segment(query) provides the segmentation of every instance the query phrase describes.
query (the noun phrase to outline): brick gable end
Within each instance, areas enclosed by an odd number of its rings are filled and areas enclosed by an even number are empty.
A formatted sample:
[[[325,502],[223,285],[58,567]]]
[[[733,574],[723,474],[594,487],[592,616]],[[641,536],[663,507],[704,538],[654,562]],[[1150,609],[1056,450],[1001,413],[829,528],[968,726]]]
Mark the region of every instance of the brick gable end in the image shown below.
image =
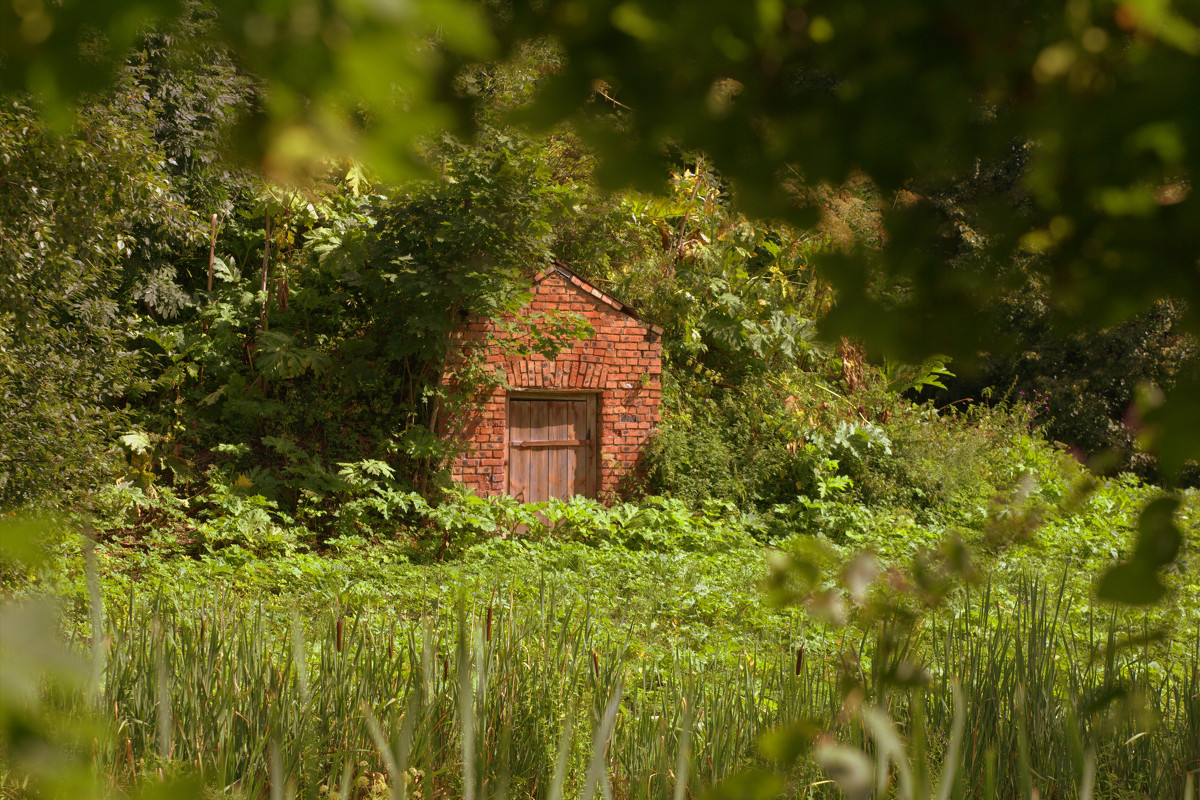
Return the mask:
[[[517,313],[524,316],[564,310],[582,315],[594,329],[594,337],[573,342],[551,360],[537,354],[521,357],[506,356],[499,348],[490,349],[484,356],[488,369],[502,369],[510,388],[499,387],[481,396],[450,427],[449,435],[462,437],[466,450],[452,463],[452,477],[484,496],[502,494],[507,490],[508,449],[506,399],[534,393],[594,393],[598,408],[598,486],[601,497],[617,495],[635,469],[643,447],[658,422],[661,397],[661,330],[636,318],[630,309],[559,265],[536,277],[530,301]],[[490,319],[468,318],[457,335],[463,348],[477,347],[505,336],[503,329]]]

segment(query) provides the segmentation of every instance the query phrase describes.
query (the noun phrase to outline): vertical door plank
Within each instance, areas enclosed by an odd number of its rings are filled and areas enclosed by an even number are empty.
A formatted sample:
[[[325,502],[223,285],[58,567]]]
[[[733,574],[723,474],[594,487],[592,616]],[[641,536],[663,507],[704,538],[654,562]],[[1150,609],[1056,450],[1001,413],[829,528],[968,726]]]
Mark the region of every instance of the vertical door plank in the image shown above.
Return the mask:
[[[586,417],[587,439],[589,443],[588,451],[587,482],[587,494],[591,497],[597,497],[599,493],[600,445],[601,433],[599,427],[600,412],[598,395],[589,395]]]
[[[564,452],[565,490],[570,497],[578,493],[575,488],[576,478],[578,471],[578,447],[571,447]],[[572,440],[582,440],[583,432],[578,425],[578,408],[584,403],[581,397],[570,404],[568,412],[568,437]]]
[[[522,467],[520,477],[523,493],[522,498],[524,503],[534,502],[533,472],[534,468],[532,461],[533,452],[527,449],[521,449],[521,456]],[[528,441],[532,435],[532,422],[533,404],[529,401],[521,401],[522,413],[521,441]]]
[[[578,494],[577,485],[577,462],[578,446],[569,446],[564,448],[561,455],[563,476],[563,494],[568,497]],[[578,425],[578,409],[583,403],[583,399],[574,399],[565,405],[564,413],[565,421],[564,426],[566,431],[565,440],[578,441],[583,437]]]
[[[532,469],[530,478],[531,490],[531,502],[543,502],[548,498],[547,471],[548,454],[546,448],[538,447],[530,450]],[[547,439],[548,412],[547,401],[531,401],[530,441],[543,441]]]
[[[547,446],[540,448],[540,465],[541,472],[539,479],[544,487],[544,499],[550,499],[553,495],[553,482],[552,478],[554,462],[554,447]],[[555,439],[555,427],[556,405],[552,400],[542,400],[541,404],[545,414],[544,420],[539,437],[541,441],[551,441]]]
[[[525,478],[528,468],[526,452],[518,448],[514,448],[511,443],[522,441],[528,426],[528,404],[523,401],[513,399],[508,402],[509,418],[508,422],[509,432],[509,465],[508,492],[512,496],[525,502],[527,494],[527,482]]]
[[[506,403],[506,418],[505,422],[508,446],[506,470],[506,492],[513,497],[520,497],[519,482],[517,477],[519,464],[519,454],[512,446],[512,442],[516,440],[518,427],[517,418],[519,411],[519,403],[509,397]]]
[[[519,474],[523,502],[534,502],[533,494],[535,490],[533,482],[533,475],[535,467],[533,463],[533,451],[521,447],[519,451],[521,467]],[[524,400],[517,402],[521,409],[519,435],[518,441],[528,441],[533,434],[533,414],[534,406],[532,402]]]
[[[553,497],[561,498],[563,494],[562,477],[560,469],[560,453],[561,447],[546,447],[547,491],[548,498]],[[564,426],[564,409],[565,403],[561,401],[547,401],[548,416],[547,427],[547,439],[556,441],[560,441],[564,438],[563,434]]]
[[[573,484],[573,455],[574,447],[569,446],[562,448],[558,456],[559,466],[558,464],[561,497],[565,499],[575,494]],[[577,432],[573,423],[574,417],[574,410],[579,402],[574,399],[563,403],[561,428],[563,440],[576,440]]]
[[[578,446],[565,448],[563,453],[564,491],[567,496],[573,496],[579,493],[576,488],[578,469]],[[567,439],[578,441],[582,438],[582,432],[578,425],[578,409],[583,403],[583,399],[576,399],[569,404],[567,410]]]
[[[524,456],[526,467],[525,477],[527,489],[525,503],[539,502],[544,499],[537,484],[537,477],[540,471],[538,460],[541,454],[537,448],[524,448]],[[541,437],[541,433],[538,419],[541,402],[536,400],[525,400],[526,412],[526,425],[521,442],[538,441]]]
[[[542,447],[541,451],[545,454],[546,484],[546,500],[558,497],[557,491],[558,487],[557,475],[558,467],[558,447]],[[558,440],[559,407],[560,403],[556,401],[545,401],[546,407],[546,418],[545,441],[554,441]]]

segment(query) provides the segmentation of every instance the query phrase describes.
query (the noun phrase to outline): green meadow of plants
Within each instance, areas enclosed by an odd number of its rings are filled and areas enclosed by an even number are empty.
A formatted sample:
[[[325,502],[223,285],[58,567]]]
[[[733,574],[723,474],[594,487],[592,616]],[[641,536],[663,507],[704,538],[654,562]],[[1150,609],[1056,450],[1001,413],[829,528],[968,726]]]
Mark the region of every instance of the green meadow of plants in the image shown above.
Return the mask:
[[[838,631],[808,622],[750,637],[719,658],[679,647],[646,653],[639,632],[621,629],[601,607],[561,596],[550,583],[531,599],[498,593],[471,601],[333,609],[303,622],[297,612],[277,616],[218,592],[172,598],[131,594],[109,608],[102,705],[96,706],[82,686],[46,699],[54,713],[83,716],[96,736],[75,746],[93,780],[116,790],[191,773],[215,794],[383,797],[402,787],[407,796],[584,796],[598,790],[621,797],[691,796],[709,789],[736,796],[751,767],[782,789],[806,796],[838,797],[823,771],[871,741],[882,755],[904,733],[911,749],[894,752],[900,777],[925,789],[900,788],[903,795],[926,796],[936,778],[948,797],[1029,796],[1029,786],[1074,797],[1090,784],[1098,796],[1177,796],[1200,739],[1194,666],[1200,639],[1180,662],[1150,663],[1113,643],[1113,630],[1070,630],[1061,587],[1030,579],[1014,587],[1012,608],[987,591],[967,599],[956,617],[920,633]],[[51,789],[64,775],[48,774],[34,787]]]
[[[1200,593],[1190,544],[1166,577],[1170,601],[1138,612],[1094,600],[1095,582],[1136,541],[1139,509],[1162,492],[1129,476],[1101,481],[1029,431],[1025,413],[997,408],[955,418],[892,400],[897,413],[862,436],[847,431],[790,452],[789,467],[813,488],[791,502],[740,506],[728,500],[650,498],[607,506],[580,498],[537,507],[461,494],[434,507],[416,493],[367,492],[379,501],[347,508],[332,539],[298,526],[271,500],[234,490],[206,497],[212,508],[199,522],[169,489],[114,488],[86,540],[62,520],[42,522],[41,540],[56,540],[48,561],[4,576],[25,604],[9,608],[6,629],[29,624],[35,598],[56,598],[72,659],[49,670],[55,682],[4,710],[10,727],[62,754],[48,762],[20,736],[11,739],[3,790],[13,797],[79,791],[137,793],[156,789],[251,797],[557,797],[864,796],[888,779],[899,797],[1182,797],[1200,751]],[[1195,531],[1200,499],[1192,490],[1174,516],[1181,528]]]
[[[587,24],[578,4],[474,4],[419,0],[400,24],[383,3],[263,4],[251,13],[221,1],[184,3],[154,23],[109,25],[111,41],[74,29],[55,3],[0,3],[0,63],[21,67],[0,115],[0,798],[633,799],[809,798],[1194,800],[1200,765],[1200,504],[1195,457],[1196,312],[1186,135],[1155,116],[1135,131],[1128,175],[1047,166],[1055,147],[1032,148],[1064,103],[1031,130],[1008,119],[1004,102],[980,117],[978,86],[945,92],[944,163],[910,180],[908,155],[930,151],[928,118],[855,105],[903,95],[879,76],[920,86],[929,52],[871,67],[877,53],[905,53],[911,3],[817,14],[762,1],[756,15],[697,0],[715,16],[738,15],[710,36],[728,58],[759,41],[764,69],[793,47],[834,56],[789,78],[703,83],[704,111],[584,72],[596,65],[659,74],[670,30],[625,1]],[[444,422],[502,379],[469,358],[446,383],[457,324],[469,313],[501,319],[525,303],[532,274],[560,259],[664,329],[662,423],[621,495],[532,506],[469,494],[448,479],[459,446]],[[1123,4],[1114,15],[1070,2],[1071,45],[1048,43],[1025,100],[1064,74],[1136,89],[1153,74],[1190,75],[1191,24],[1153,4]],[[403,182],[331,153],[290,108],[307,108],[342,136],[409,165]],[[513,322],[517,350],[551,356],[590,330],[571,314]],[[1103,209],[1046,207],[1062,174],[1093,188]],[[344,108],[337,70],[368,85],[398,58],[406,74]],[[53,90],[85,42],[91,68],[70,112]],[[286,57],[241,37],[277,12]],[[863,19],[878,20],[884,48],[839,50]],[[1193,108],[1169,81],[1153,81],[1148,107]],[[306,63],[331,81],[309,98],[287,75]],[[234,158],[256,134],[275,142],[251,167]],[[930,339],[949,353],[907,363],[894,357]],[[980,156],[959,151],[964,131],[991,127]],[[685,36],[682,64],[722,71]],[[79,20],[104,27],[114,4],[96,0]],[[872,127],[877,116],[911,137],[904,149]],[[330,45],[368,27],[362,50]],[[590,89],[574,111],[565,77]],[[854,326],[888,345],[867,354]],[[789,118],[796,91],[813,106]],[[771,103],[746,113],[764,85]]]

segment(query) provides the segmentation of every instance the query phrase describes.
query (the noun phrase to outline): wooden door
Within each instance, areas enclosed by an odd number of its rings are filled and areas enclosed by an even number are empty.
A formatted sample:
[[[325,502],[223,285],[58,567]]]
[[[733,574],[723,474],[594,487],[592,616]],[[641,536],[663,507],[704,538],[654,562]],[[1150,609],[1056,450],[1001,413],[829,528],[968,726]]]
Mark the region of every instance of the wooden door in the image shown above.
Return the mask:
[[[508,404],[508,493],[522,502],[543,502],[553,497],[566,499],[574,495],[595,496],[596,450],[595,446],[596,400],[594,396],[566,396],[553,397],[510,397]]]

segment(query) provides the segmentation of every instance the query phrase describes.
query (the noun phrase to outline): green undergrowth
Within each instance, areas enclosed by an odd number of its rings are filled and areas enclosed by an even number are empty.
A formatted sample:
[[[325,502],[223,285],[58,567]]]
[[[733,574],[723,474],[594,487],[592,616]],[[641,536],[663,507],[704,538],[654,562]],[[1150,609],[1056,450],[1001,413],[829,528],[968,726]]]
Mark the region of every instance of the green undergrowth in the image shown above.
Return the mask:
[[[734,796],[747,768],[796,795],[833,798],[837,763],[862,764],[861,749],[886,759],[889,724],[918,773],[956,764],[952,797],[1030,796],[1107,797],[1177,797],[1200,735],[1196,689],[1200,666],[1200,583],[1196,570],[1200,492],[1179,492],[1170,522],[1183,533],[1183,547],[1162,574],[1166,598],[1146,607],[1118,606],[1095,599],[1099,577],[1138,549],[1140,511],[1170,494],[1130,476],[1098,478],[1032,433],[1018,410],[978,410],[956,416],[880,396],[882,405],[823,409],[820,423],[801,429],[759,427],[764,452],[752,499],[653,496],[607,505],[586,499],[531,505],[459,492],[434,502],[365,469],[349,470],[355,490],[318,530],[307,529],[274,502],[214,467],[202,494],[181,497],[169,485],[112,485],[89,518],[56,518],[38,537],[47,560],[35,569],[6,561],[0,579],[15,599],[54,598],[73,649],[99,662],[105,703],[92,744],[75,747],[113,787],[140,786],[150,776],[200,772],[204,785],[254,797],[282,786],[303,796],[383,797],[401,780],[423,798],[457,796],[468,785],[543,798],[563,762],[566,797],[587,795],[594,743],[609,741],[608,778],[612,797],[674,797],[682,749],[694,756],[683,796],[698,796],[714,781]],[[68,719],[92,718],[76,696],[50,693]],[[956,709],[962,707],[969,727],[953,748]],[[1107,793],[1083,793],[1084,778]],[[610,697],[621,696],[606,729]]]
[[[1104,617],[1110,608],[1092,599],[1101,572],[1133,551],[1140,509],[1165,493],[1128,475],[1098,480],[1069,456],[1038,437],[1022,407],[977,407],[962,413],[906,403],[879,381],[860,388],[853,402],[833,396],[827,404],[773,404],[770,398],[810,396],[819,389],[815,378],[804,385],[756,383],[761,402],[721,404],[712,398],[667,397],[691,416],[667,416],[650,469],[701,463],[706,435],[746,438],[760,459],[731,448],[710,488],[738,479],[750,498],[703,496],[683,471],[670,480],[677,495],[606,505],[582,498],[529,507],[506,497],[483,498],[459,490],[434,501],[402,488],[370,465],[346,466],[344,477],[354,491],[315,531],[216,463],[208,470],[205,492],[185,497],[166,484],[126,482],[106,488],[89,519],[107,592],[120,596],[130,584],[149,592],[218,590],[283,610],[318,614],[328,608],[428,607],[464,592],[474,597],[504,594],[527,601],[549,586],[572,600],[591,604],[615,629],[629,629],[646,648],[683,646],[707,653],[729,649],[758,634],[786,629],[800,613],[847,615],[847,574],[880,586],[897,586],[894,604],[918,620],[931,605],[960,605],[963,584],[990,581],[1000,600],[1025,576],[1064,581],[1074,622],[1084,626]],[[1184,550],[1164,576],[1171,596],[1148,612],[1122,612],[1133,627],[1149,623],[1168,642],[1174,630],[1200,622],[1200,583],[1195,568],[1200,499],[1195,491],[1184,492],[1174,522],[1184,534]],[[68,536],[61,549],[62,565],[45,576],[81,608],[85,592],[77,544]],[[796,569],[815,571],[782,610],[764,601],[763,586]],[[5,577],[12,590],[25,591],[18,575]],[[688,441],[696,452],[692,462],[680,460]],[[813,595],[842,600],[813,604]]]
[[[427,605],[330,606],[317,615],[266,606],[219,588],[153,595],[131,587],[90,608],[94,625],[68,621],[66,634],[77,657],[63,658],[41,701],[40,719],[63,719],[88,735],[69,743],[56,768],[20,753],[0,774],[0,796],[64,796],[62,789],[118,796],[157,786],[178,796],[386,798],[403,785],[408,797],[504,796],[651,798],[704,796],[715,783],[719,796],[737,796],[746,782],[815,799],[841,797],[828,775],[847,785],[871,753],[903,773],[945,783],[947,798],[1058,797],[1177,797],[1200,741],[1200,707],[1196,703],[1200,632],[1192,633],[1184,659],[1155,671],[1134,647],[1116,640],[1116,628],[1070,631],[1064,585],[1027,578],[1014,584],[1011,607],[986,590],[972,593],[956,616],[933,615],[917,631],[886,623],[862,629],[798,620],[786,630],[760,633],[720,659],[683,648],[646,653],[636,630],[613,630],[598,603],[577,601],[549,583],[534,597],[465,594]],[[6,610],[6,624],[19,632],[38,622],[18,607]],[[171,781],[187,775],[196,780],[190,792]]]
[[[109,596],[121,596],[129,586],[166,594],[205,587],[286,612],[320,613],[329,608],[433,608],[464,592],[472,597],[507,596],[516,601],[532,600],[549,587],[567,599],[591,605],[614,631],[623,630],[648,651],[683,646],[705,655],[735,649],[757,635],[788,629],[800,615],[853,616],[847,576],[868,581],[897,608],[917,620],[935,604],[951,611],[961,606],[964,585],[990,582],[999,602],[1011,597],[1011,587],[1028,576],[1064,582],[1070,617],[1077,626],[1097,625],[1115,612],[1093,598],[1096,582],[1106,568],[1131,553],[1140,509],[1163,492],[1130,476],[1097,481],[1067,457],[1026,437],[1025,450],[1005,489],[958,498],[955,511],[921,512],[905,505],[862,501],[851,481],[824,496],[804,497],[763,510],[740,511],[729,502],[709,500],[692,507],[680,500],[654,497],[609,507],[583,498],[534,506],[465,494],[434,507],[415,494],[393,495],[390,524],[358,525],[340,536],[314,540],[264,498],[228,492],[216,513],[197,522],[182,512],[183,502],[162,489],[154,499],[135,488],[113,490],[110,516],[96,525],[98,560]],[[1187,491],[1175,522],[1187,534],[1182,555],[1164,577],[1170,591],[1169,602],[1148,609],[1119,612],[1131,629],[1153,629],[1159,648],[1176,641],[1174,633],[1200,624],[1200,585],[1196,573],[1195,532],[1200,525],[1200,497]],[[78,541],[67,537],[60,548],[61,564],[44,577],[82,609],[85,595]],[[763,588],[800,563],[820,572],[780,608],[764,599]],[[813,602],[815,594],[836,603]]]

